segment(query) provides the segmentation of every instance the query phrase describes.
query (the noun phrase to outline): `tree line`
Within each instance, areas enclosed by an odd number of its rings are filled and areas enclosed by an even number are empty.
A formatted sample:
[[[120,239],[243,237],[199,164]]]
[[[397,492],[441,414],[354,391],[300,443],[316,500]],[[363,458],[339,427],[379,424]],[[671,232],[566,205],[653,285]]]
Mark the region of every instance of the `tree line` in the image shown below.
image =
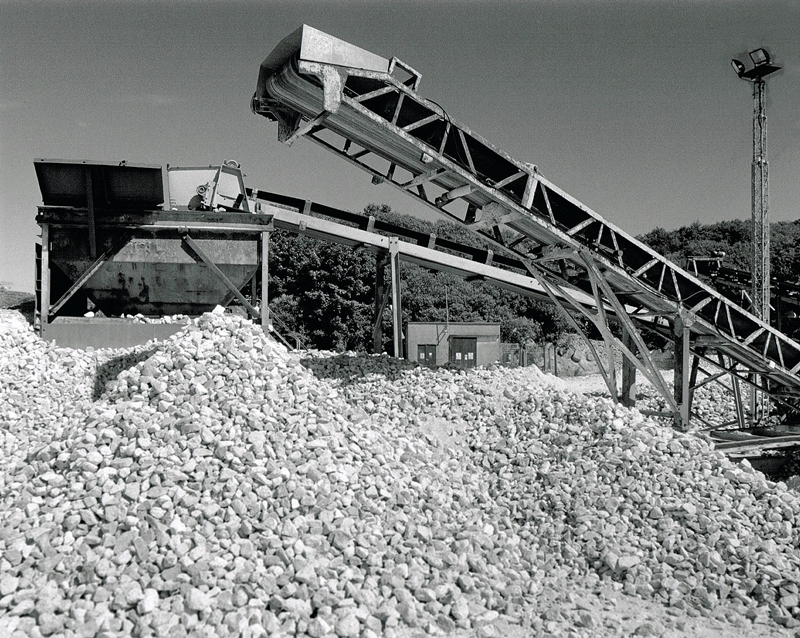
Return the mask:
[[[670,231],[658,228],[637,238],[680,266],[689,257],[711,257],[724,252],[723,266],[740,270],[751,271],[752,233],[752,222],[748,220],[732,220],[702,226],[699,222]],[[800,220],[791,222],[773,222],[770,226],[770,263],[772,276],[784,281],[800,284]]]
[[[270,308],[283,324],[308,347],[330,350],[373,351],[372,335],[375,298],[376,255],[365,249],[354,249],[278,230],[272,234],[269,259]],[[413,264],[403,263],[401,267],[402,322],[500,322],[502,342],[555,341],[572,329],[559,308],[479,282],[469,282],[447,273],[433,272]],[[735,220],[706,225],[697,222],[671,231],[658,228],[637,238],[679,265],[692,256],[718,256],[724,253],[722,265],[746,271],[750,269],[751,225],[749,221]],[[421,233],[430,234],[481,249],[487,248],[473,232],[445,220],[430,222],[397,212],[385,205],[369,204],[362,213]],[[771,227],[771,259],[773,275],[800,285],[800,226],[799,222],[774,222]],[[391,310],[386,308],[382,317],[384,351],[391,351]],[[390,285],[387,267],[385,286]]]
[[[352,248],[276,230],[271,237],[269,261],[270,310],[308,347],[331,350],[372,351],[376,268],[376,256],[368,250]],[[408,322],[500,322],[502,342],[555,341],[570,327],[558,310],[551,305],[479,282],[469,282],[450,274],[430,271],[414,264],[402,263],[401,270],[402,319],[404,325]],[[396,212],[386,205],[370,204],[363,214],[416,231],[482,249],[487,248],[475,234],[448,221],[430,222]],[[386,308],[382,317],[384,351],[391,351],[392,317],[390,309]],[[390,285],[387,267],[385,286]]]

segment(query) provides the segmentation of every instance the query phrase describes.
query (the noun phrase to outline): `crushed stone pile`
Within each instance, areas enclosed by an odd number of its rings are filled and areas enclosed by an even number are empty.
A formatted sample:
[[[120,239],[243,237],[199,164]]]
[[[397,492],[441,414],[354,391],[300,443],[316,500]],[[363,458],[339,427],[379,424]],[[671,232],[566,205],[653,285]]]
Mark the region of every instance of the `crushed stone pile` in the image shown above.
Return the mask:
[[[723,428],[738,427],[734,395],[730,388],[719,383],[712,382],[695,389],[692,403],[693,414],[703,420],[693,424],[698,428],[718,427]],[[654,387],[649,384],[639,384],[637,392],[637,408],[644,411],[662,412],[668,414],[669,410],[667,403]],[[707,365],[710,373],[715,374],[722,371]],[[670,422],[671,416],[661,419],[665,423]]]
[[[403,636],[410,629],[434,634],[493,636],[512,625],[531,635],[613,636],[619,628],[575,597],[562,605],[549,594],[558,583],[610,584],[628,595],[699,613],[787,628],[799,624],[798,496],[743,464],[733,465],[706,441],[659,426],[610,401],[570,394],[533,369],[429,370],[384,357],[289,352],[246,319],[208,313],[163,343],[122,352],[61,350],[39,340],[16,313],[0,312],[0,404],[7,406],[0,420],[4,460],[0,482],[0,636],[47,636]]]

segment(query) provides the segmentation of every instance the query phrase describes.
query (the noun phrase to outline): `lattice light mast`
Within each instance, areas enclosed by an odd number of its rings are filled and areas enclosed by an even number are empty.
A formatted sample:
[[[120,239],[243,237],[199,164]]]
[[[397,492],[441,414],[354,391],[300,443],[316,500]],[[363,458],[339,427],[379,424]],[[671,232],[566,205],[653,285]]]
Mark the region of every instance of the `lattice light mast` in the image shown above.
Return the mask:
[[[750,70],[745,70],[745,65],[740,61],[735,59],[731,61],[734,70],[740,78],[752,82],[754,102],[753,127],[753,156],[751,174],[751,209],[753,229],[751,307],[751,312],[768,324],[770,321],[770,237],[768,203],[767,122],[765,104],[765,78],[782,68],[771,63],[769,52],[762,48],[750,51],[749,55],[754,65]],[[767,393],[760,393],[760,398],[754,393],[751,397],[752,417],[754,421],[759,415],[768,416]]]

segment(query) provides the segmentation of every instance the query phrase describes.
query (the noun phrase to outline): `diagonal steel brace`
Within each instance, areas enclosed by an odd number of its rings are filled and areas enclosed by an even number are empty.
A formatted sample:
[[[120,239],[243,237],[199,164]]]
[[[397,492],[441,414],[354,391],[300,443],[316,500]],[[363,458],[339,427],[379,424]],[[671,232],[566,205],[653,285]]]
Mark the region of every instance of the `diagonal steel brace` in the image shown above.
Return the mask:
[[[196,255],[189,253],[193,258],[197,257],[218,277],[234,296],[248,311],[255,320],[260,320],[261,316],[259,312],[244,296],[224,273],[210,258],[191,237],[187,232],[182,235],[183,241]]]
[[[602,358],[584,330],[572,316],[562,301],[566,300],[572,307],[594,322],[594,317],[578,302],[571,297],[565,287],[549,281],[545,270],[541,267],[529,262],[526,264],[532,277],[536,279],[556,306],[560,308],[568,321],[585,342],[612,396],[616,399],[618,393],[616,381],[616,374],[612,358],[610,362],[610,372]],[[560,293],[560,297],[556,294],[556,290]]]
[[[665,381],[652,361],[649,350],[635,325],[628,316],[626,310],[600,272],[591,257],[586,250],[581,250],[580,255],[587,269],[597,301],[598,308],[603,308],[603,296],[615,312],[616,318],[622,323],[636,346],[641,358],[634,353],[620,340],[611,333],[607,326],[597,326],[603,331],[607,332],[610,339],[660,393],[673,413],[679,414],[680,409]],[[598,293],[598,289],[602,291],[602,297]]]
[[[47,320],[58,312],[91,277],[109,260],[125,247],[132,235],[126,234],[116,242],[99,256],[92,264],[72,285],[61,297],[57,302],[50,307]]]

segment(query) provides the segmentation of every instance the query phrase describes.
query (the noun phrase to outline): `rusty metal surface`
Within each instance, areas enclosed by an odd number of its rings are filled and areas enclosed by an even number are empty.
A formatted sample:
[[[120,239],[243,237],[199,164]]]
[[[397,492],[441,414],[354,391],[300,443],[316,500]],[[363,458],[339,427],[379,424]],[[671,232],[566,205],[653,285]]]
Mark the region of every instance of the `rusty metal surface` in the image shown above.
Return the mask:
[[[175,211],[153,209],[163,201],[162,172],[159,166],[102,163],[89,161],[37,160],[35,165],[46,206],[40,207],[37,220],[47,232],[48,258],[51,274],[49,296],[56,316],[60,310],[65,315],[83,314],[88,297],[105,315],[140,314],[149,315],[198,314],[212,309],[230,298],[229,285],[244,287],[251,279],[259,267],[258,244],[261,233],[271,229],[269,217],[249,215],[245,197],[240,197],[241,210]],[[217,197],[211,204],[229,209],[237,205],[237,196],[229,197],[227,191],[244,192],[238,163],[226,162],[222,167],[210,167]],[[189,231],[204,254],[224,276],[225,282],[191,251],[187,251],[183,236]],[[69,298],[79,285],[80,294]]]
[[[122,249],[84,284],[83,290],[107,316],[141,313],[145,315],[200,314],[222,303],[228,293],[227,287],[209,273],[206,265],[197,263],[183,248],[181,237],[172,238],[160,237],[132,237]],[[230,280],[241,288],[250,280],[258,268],[257,239],[253,237],[245,240],[202,238],[196,240]],[[89,253],[85,229],[78,227],[64,227],[51,232],[51,261],[73,282],[94,263]],[[126,231],[100,228],[99,243],[102,248],[110,246]]]

